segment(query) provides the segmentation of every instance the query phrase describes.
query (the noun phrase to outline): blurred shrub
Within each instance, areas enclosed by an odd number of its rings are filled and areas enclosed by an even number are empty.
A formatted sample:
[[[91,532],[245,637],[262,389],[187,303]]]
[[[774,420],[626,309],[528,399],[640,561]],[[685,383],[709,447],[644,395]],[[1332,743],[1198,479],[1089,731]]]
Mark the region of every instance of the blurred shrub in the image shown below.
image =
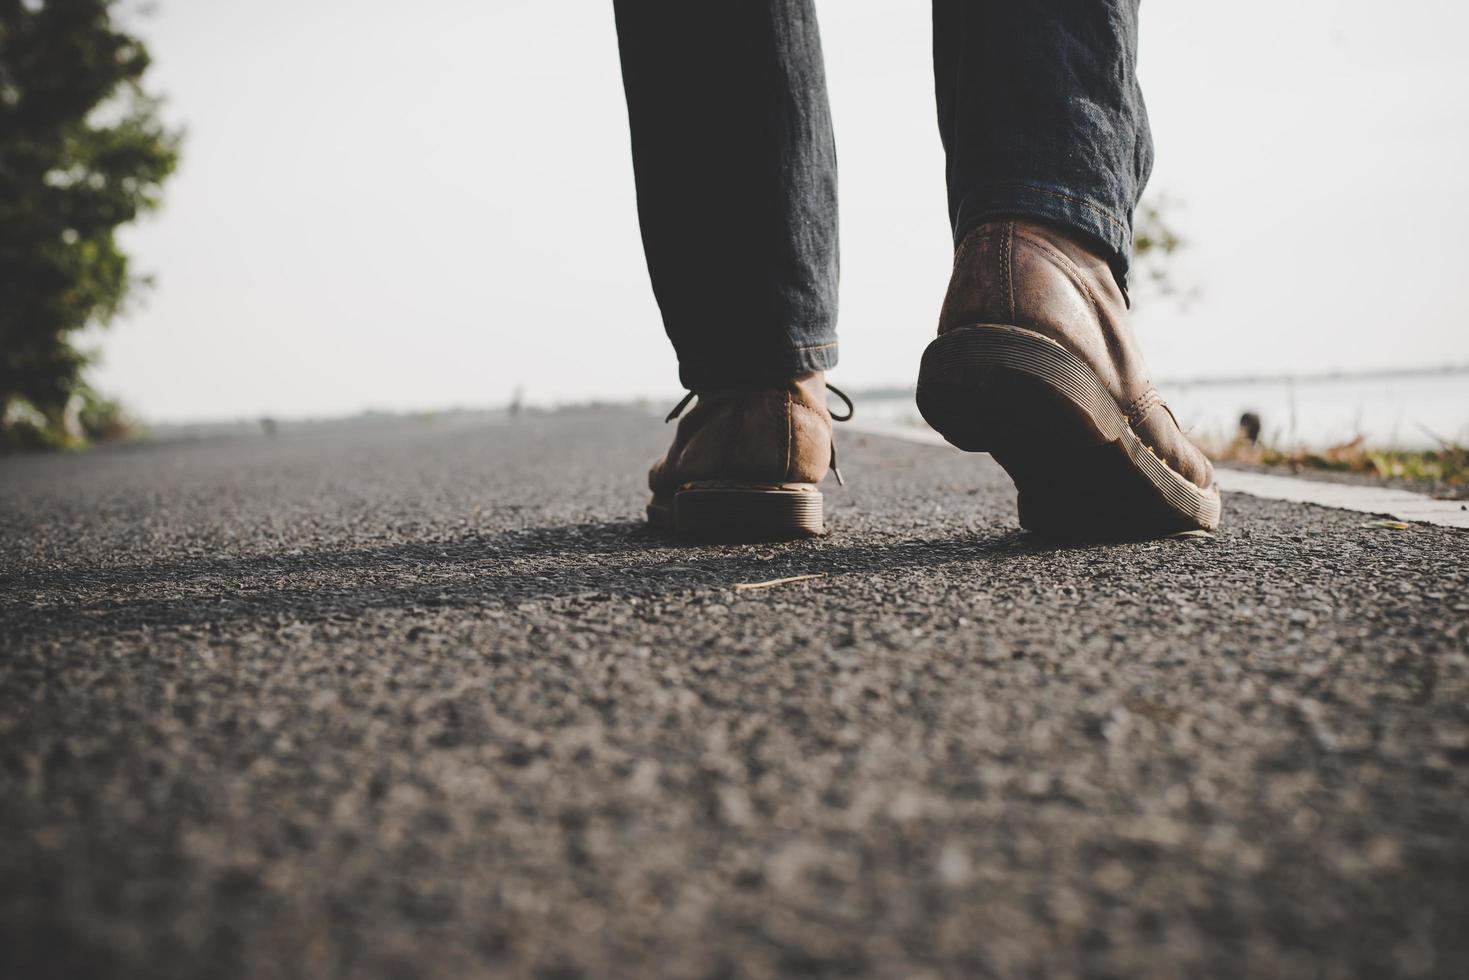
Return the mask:
[[[121,412],[88,390],[81,375],[89,357],[71,343],[77,330],[112,321],[144,279],[134,274],[115,238],[115,229],[158,207],[162,185],[177,165],[181,134],[166,128],[158,118],[158,103],[139,84],[150,63],[146,46],[114,23],[118,0],[0,0],[0,446],[70,445],[95,433],[119,432]]]
[[[1182,209],[1182,205],[1165,194],[1157,194],[1141,202],[1134,215],[1133,260],[1133,273],[1129,280],[1160,296],[1173,299],[1180,308],[1186,308],[1198,295],[1198,287],[1181,281],[1175,268],[1174,255],[1189,244],[1175,228],[1171,215]]]
[[[96,443],[135,437],[141,430],[118,401],[100,396],[88,386],[82,386],[71,397],[59,418],[49,418],[24,399],[16,398],[9,402],[0,418],[0,454],[29,451],[80,448]]]

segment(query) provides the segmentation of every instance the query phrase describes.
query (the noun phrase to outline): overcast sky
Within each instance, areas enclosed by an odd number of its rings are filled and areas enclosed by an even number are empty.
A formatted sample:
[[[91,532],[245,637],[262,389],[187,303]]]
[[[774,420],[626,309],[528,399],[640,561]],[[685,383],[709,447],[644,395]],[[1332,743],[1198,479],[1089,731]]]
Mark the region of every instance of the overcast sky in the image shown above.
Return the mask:
[[[681,394],[641,256],[610,2],[428,0],[412,5],[384,0],[166,0],[138,28],[156,56],[151,83],[190,134],[164,212],[124,237],[158,285],[139,309],[98,336],[101,386],[153,421],[503,404],[519,384],[535,403]],[[1173,222],[1191,243],[1176,272],[1200,292],[1189,308],[1143,295],[1137,325],[1158,378],[1469,362],[1469,198],[1462,183],[1469,172],[1469,5],[1459,0],[1245,0],[1215,5],[1156,1],[1143,4],[1140,70],[1154,125],[1157,163],[1151,188],[1177,202]],[[951,256],[931,86],[929,16],[924,2],[818,1],[842,172],[842,363],[832,377],[840,385],[911,384],[939,307]]]

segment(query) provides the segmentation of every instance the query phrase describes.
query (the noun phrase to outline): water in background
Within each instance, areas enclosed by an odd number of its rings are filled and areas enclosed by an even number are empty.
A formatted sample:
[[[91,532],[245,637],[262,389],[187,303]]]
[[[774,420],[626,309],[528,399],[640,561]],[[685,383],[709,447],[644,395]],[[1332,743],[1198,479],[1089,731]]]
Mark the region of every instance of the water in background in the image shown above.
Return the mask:
[[[1203,441],[1226,441],[1235,434],[1241,414],[1250,410],[1261,416],[1263,442],[1285,448],[1302,447],[1320,449],[1347,442],[1360,435],[1374,448],[1437,448],[1440,439],[1469,446],[1469,369],[1447,373],[1346,378],[1160,384],[1163,395],[1185,429]],[[863,418],[881,421],[923,424],[911,396],[887,392],[858,400]]]

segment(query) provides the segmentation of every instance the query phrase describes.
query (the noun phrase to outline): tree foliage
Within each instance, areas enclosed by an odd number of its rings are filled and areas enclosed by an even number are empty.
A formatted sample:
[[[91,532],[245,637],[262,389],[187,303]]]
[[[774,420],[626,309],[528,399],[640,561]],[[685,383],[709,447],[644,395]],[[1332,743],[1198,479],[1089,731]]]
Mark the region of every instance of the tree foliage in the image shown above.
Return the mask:
[[[162,185],[177,165],[181,135],[160,122],[157,102],[140,85],[150,61],[145,45],[117,24],[118,0],[0,0],[0,438],[7,420],[39,415],[47,426],[59,429],[69,406],[88,393],[82,375],[88,357],[71,342],[79,329],[112,321],[141,282],[115,239],[116,229],[159,205]]]
[[[1175,229],[1170,215],[1181,207],[1165,194],[1143,200],[1134,216],[1133,260],[1134,270],[1133,281],[1163,297],[1170,297],[1184,310],[1196,298],[1199,291],[1197,287],[1180,282],[1174,267],[1173,255],[1188,245],[1187,241]]]

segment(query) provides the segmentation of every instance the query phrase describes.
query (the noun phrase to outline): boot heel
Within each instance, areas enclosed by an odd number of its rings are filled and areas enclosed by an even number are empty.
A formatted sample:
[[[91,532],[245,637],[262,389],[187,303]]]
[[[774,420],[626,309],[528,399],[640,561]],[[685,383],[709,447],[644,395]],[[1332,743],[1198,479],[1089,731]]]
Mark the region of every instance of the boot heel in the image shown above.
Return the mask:
[[[1065,347],[1033,331],[1008,325],[978,324],[948,331],[930,344],[923,357],[917,391],[917,406],[928,424],[961,450],[990,453],[1016,482],[1022,526],[1032,530],[1066,534],[1133,535],[1217,527],[1221,504],[1217,489],[1196,486],[1168,467],[1134,432],[1120,408],[1091,369]]]
[[[671,529],[680,536],[726,540],[775,540],[818,536],[824,533],[822,494],[811,484],[762,485],[727,482],[704,482],[685,485],[672,499]]]
[[[1006,325],[978,325],[949,331],[932,342],[923,355],[916,400],[924,419],[950,442],[965,451],[990,452],[1037,439],[1055,449],[1096,445],[1117,440],[1126,421],[1095,375],[1082,361],[1058,344],[1034,332]]]

